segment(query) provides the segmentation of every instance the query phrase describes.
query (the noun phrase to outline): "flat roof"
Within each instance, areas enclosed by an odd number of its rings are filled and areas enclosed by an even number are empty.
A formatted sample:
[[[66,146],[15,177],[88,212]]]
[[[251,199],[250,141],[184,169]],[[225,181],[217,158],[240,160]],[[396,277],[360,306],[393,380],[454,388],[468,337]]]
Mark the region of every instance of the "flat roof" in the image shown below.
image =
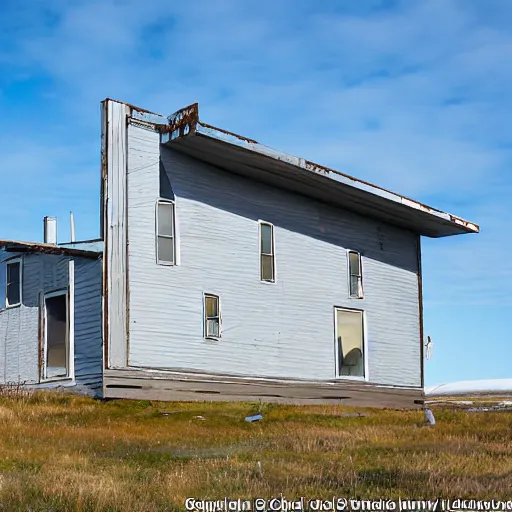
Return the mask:
[[[133,120],[152,121],[161,134],[161,143],[183,153],[234,173],[302,194],[330,204],[410,230],[421,235],[435,238],[460,234],[479,232],[479,226],[474,223],[335,170],[295,156],[276,150],[250,139],[200,121],[198,104],[195,103],[176,112],[167,118],[168,124],[161,124],[162,116],[148,114],[135,107],[131,107]]]
[[[38,252],[47,254],[66,255],[94,259],[98,259],[102,254],[102,250],[90,250],[80,249],[51,244],[35,242],[4,240],[0,240],[0,248],[8,252],[17,252],[21,253],[32,252]]]

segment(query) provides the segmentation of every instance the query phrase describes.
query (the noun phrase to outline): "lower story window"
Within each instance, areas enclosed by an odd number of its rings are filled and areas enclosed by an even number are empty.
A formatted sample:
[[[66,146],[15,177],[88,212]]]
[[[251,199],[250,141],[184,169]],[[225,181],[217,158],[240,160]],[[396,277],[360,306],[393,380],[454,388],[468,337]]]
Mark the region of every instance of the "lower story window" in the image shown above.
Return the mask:
[[[220,303],[219,297],[211,294],[204,294],[204,337],[211,339],[219,339],[221,336],[221,326]]]
[[[335,308],[336,354],[336,377],[352,377],[365,378],[364,329],[364,311]]]

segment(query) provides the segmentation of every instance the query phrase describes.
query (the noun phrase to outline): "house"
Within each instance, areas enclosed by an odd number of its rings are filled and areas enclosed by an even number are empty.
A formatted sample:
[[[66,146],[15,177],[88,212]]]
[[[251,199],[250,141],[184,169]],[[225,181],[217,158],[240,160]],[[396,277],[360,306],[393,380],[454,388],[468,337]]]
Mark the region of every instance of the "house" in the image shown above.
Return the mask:
[[[441,237],[480,231],[475,224],[326,167],[272,149],[251,140],[200,121],[196,103],[167,118],[109,98],[102,103],[101,176],[101,240],[58,244],[46,236],[46,244],[2,241],[1,274],[5,276],[6,306],[0,312],[0,379],[38,386],[75,386],[79,390],[110,398],[193,400],[257,400],[305,403],[328,402],[375,406],[419,407],[423,400],[423,345],[421,236]]]

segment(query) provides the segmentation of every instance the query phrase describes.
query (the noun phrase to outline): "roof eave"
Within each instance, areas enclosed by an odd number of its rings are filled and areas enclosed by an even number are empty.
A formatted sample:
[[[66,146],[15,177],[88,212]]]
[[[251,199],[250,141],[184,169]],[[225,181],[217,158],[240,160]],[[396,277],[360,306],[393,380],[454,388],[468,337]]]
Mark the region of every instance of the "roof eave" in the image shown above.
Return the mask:
[[[279,161],[337,183],[380,198],[395,204],[408,208],[412,211],[421,212],[427,220],[429,216],[436,219],[437,228],[439,232],[435,235],[425,232],[418,226],[417,232],[426,236],[449,236],[457,234],[479,233],[479,226],[474,223],[462,218],[426,205],[417,201],[348,175],[305,159],[288,154],[260,144],[256,141],[204,123],[199,120],[198,104],[195,103],[176,112],[168,117],[168,126],[159,126],[161,134],[161,143],[167,144],[186,137],[201,136],[245,150],[261,156]]]
[[[37,252],[47,254],[60,255],[64,255],[87,258],[90,259],[97,259],[102,256],[102,252],[65,247],[57,245],[33,242],[6,240],[0,240],[0,248],[7,252],[28,253],[32,253]]]

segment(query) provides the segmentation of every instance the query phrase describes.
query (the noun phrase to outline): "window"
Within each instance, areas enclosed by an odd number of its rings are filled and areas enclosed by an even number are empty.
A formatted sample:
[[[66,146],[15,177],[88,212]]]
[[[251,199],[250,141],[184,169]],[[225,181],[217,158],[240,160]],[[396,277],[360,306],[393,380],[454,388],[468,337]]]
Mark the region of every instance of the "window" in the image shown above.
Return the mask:
[[[336,353],[336,377],[349,377],[361,379],[365,377],[364,316],[364,311],[335,308]]]
[[[204,337],[211,339],[219,339],[221,336],[221,327],[220,304],[219,297],[215,295],[205,294],[204,297]]]
[[[360,254],[354,251],[349,251],[348,254],[349,278],[349,294],[351,298],[363,298],[362,273],[361,258]]]
[[[274,228],[272,224],[263,222],[260,222],[260,281],[275,282],[275,265],[274,242]]]
[[[6,302],[5,306],[8,307],[16,306],[21,304],[22,296],[21,261],[19,260],[11,261],[6,264]]]
[[[157,235],[157,263],[169,265],[174,265],[176,261],[175,227],[175,205],[173,202],[160,200],[157,203],[156,229]]]

